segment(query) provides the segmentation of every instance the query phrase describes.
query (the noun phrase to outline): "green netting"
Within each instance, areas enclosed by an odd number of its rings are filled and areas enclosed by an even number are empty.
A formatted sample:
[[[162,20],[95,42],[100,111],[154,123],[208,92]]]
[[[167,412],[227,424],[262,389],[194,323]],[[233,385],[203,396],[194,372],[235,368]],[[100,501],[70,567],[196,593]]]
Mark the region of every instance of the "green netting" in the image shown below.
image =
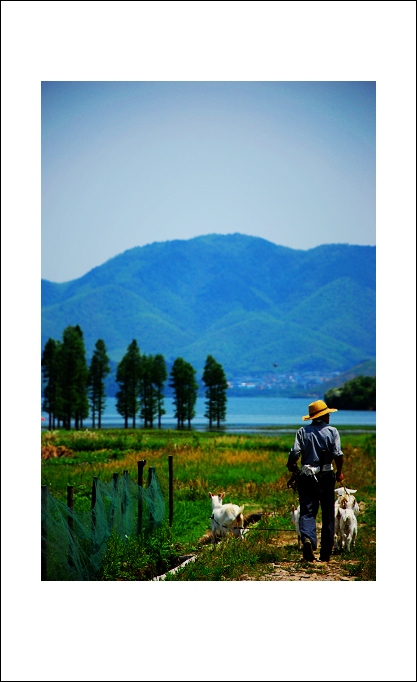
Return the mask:
[[[77,512],[55,498],[47,489],[42,499],[41,535],[42,543],[42,580],[96,580],[107,548],[107,544],[111,534],[116,533],[123,541],[132,535],[148,536],[154,529],[162,524],[165,513],[165,503],[155,470],[146,488],[139,487],[127,474],[108,483],[101,482],[98,478],[94,478],[95,500],[94,509],[88,512]]]

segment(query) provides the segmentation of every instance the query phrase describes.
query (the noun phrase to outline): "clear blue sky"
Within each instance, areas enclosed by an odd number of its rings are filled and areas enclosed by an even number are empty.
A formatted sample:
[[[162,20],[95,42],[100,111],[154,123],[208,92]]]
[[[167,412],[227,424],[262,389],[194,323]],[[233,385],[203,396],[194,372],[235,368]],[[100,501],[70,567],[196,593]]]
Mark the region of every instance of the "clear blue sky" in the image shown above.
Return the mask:
[[[296,249],[308,249],[324,243],[375,244],[375,81],[314,82],[176,81],[157,82],[111,81],[42,81],[42,277],[57,282],[72,280],[129,248],[171,239],[187,239],[203,234],[240,232]]]

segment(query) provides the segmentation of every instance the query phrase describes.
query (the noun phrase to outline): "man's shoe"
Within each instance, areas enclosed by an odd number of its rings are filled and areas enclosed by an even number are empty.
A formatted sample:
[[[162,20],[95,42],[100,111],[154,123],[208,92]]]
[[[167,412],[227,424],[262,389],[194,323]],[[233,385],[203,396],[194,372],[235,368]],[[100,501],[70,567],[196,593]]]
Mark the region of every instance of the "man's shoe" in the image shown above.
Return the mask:
[[[311,562],[315,561],[314,560],[314,555],[313,553],[311,541],[309,539],[305,539],[303,543],[303,556],[304,560]]]
[[[330,561],[330,557],[321,557],[320,555],[319,561],[322,562],[328,562]]]

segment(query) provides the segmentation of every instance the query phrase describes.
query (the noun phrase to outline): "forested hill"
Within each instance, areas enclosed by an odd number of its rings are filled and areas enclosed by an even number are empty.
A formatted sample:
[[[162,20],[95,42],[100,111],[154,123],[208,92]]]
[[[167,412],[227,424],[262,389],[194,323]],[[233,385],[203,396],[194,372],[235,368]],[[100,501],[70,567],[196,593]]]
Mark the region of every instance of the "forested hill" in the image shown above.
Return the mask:
[[[119,361],[134,337],[145,354],[162,353],[167,361],[182,357],[200,371],[208,354],[212,354],[228,373],[268,371],[275,363],[281,371],[342,371],[375,356],[375,247],[340,244],[324,245],[305,251],[278,246],[263,239],[239,234],[221,235],[212,234],[187,240],[161,242],[131,249],[115,257],[78,279],[60,284],[42,280],[42,349],[49,337],[60,341],[65,326],[79,324],[84,334],[88,358],[98,338],[103,338],[111,360]]]

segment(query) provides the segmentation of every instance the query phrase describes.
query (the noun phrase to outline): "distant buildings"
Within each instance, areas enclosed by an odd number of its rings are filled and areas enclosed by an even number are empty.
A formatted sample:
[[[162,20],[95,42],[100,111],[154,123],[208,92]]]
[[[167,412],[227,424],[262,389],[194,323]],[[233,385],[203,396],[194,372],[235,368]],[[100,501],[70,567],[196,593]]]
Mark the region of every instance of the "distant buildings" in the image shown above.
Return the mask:
[[[277,374],[270,373],[257,375],[244,375],[234,377],[228,381],[228,386],[234,393],[238,392],[243,394],[248,391],[262,392],[269,393],[299,390],[307,390],[310,388],[315,388],[319,385],[338,376],[341,372],[310,372],[292,372]]]

